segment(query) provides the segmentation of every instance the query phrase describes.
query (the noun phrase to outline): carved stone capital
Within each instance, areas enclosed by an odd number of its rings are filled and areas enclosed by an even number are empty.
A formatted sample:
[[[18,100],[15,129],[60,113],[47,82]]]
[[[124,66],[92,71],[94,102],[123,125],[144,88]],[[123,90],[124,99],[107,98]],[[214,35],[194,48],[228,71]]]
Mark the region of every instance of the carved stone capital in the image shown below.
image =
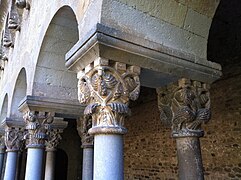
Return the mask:
[[[46,134],[47,134],[47,139],[45,144],[46,146],[46,151],[55,151],[57,146],[62,138],[60,134],[61,133],[64,131],[60,129],[50,129],[52,130],[48,130]]]
[[[160,118],[164,123],[172,126],[172,131],[173,137],[199,136],[197,137],[203,136],[203,131],[201,128],[201,124],[209,121],[211,117],[210,104],[209,86],[207,84],[182,78],[177,82],[179,83],[172,84],[164,88],[157,89],[158,97],[158,105],[160,112]]]
[[[130,66],[126,64],[117,62],[110,61],[105,59],[99,58],[92,63],[86,66],[84,70],[78,73],[78,99],[82,105],[87,105],[84,112],[85,116],[92,116],[92,127],[89,131],[89,134],[108,133],[112,133],[123,134],[127,131],[124,127],[124,120],[130,113],[128,106],[129,100],[135,100],[138,98],[140,90],[140,82],[139,80],[140,68],[136,66]]]
[[[54,117],[54,113],[46,112],[38,112],[34,111],[32,112],[28,111],[24,116],[24,121],[25,119],[27,133],[25,136],[27,148],[43,148],[45,144],[45,140],[47,139],[47,130],[50,130],[51,128],[51,124],[53,123]]]
[[[82,148],[93,148],[94,142],[94,138],[92,134],[91,136],[88,132],[89,128],[90,130],[92,126],[92,121],[91,116],[85,116],[79,119],[77,127],[78,133],[81,138],[82,144]]]
[[[7,150],[6,150],[7,152],[14,151],[18,151],[22,150],[23,146],[24,132],[23,128],[7,127],[5,130],[5,143]]]

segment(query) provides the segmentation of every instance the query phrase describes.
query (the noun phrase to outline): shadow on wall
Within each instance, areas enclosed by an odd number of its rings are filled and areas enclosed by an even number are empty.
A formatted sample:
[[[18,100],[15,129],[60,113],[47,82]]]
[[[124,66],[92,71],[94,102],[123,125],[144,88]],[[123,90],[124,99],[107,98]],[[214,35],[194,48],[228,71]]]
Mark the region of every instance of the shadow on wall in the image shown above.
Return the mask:
[[[55,173],[55,179],[57,180],[59,179],[63,180],[67,180],[68,164],[68,158],[67,154],[64,150],[60,149],[57,149],[56,153],[55,168],[56,166]]]

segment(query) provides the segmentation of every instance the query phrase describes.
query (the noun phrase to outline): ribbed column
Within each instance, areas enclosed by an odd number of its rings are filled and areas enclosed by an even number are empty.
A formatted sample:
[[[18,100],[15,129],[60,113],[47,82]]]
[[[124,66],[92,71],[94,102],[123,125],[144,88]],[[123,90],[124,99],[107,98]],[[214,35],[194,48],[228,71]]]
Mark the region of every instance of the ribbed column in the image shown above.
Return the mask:
[[[45,141],[47,138],[46,130],[50,129],[50,124],[54,121],[53,114],[49,113],[39,112],[27,112],[24,117],[26,124],[26,129],[28,132],[26,136],[27,158],[25,177],[25,180],[41,180],[43,176],[42,172],[43,162],[43,158],[45,147]]]
[[[128,107],[129,100],[135,100],[138,98],[140,89],[140,84],[139,80],[140,68],[135,66],[131,66],[123,63],[115,62],[100,58],[98,58],[92,63],[86,66],[84,70],[78,73],[78,77],[79,81],[78,86],[79,94],[78,92],[80,104],[87,105],[83,114],[88,118],[92,119],[92,127],[88,131],[89,134],[94,136],[94,171],[93,180],[124,180],[123,155],[123,136],[127,131],[124,125],[125,118],[130,114],[130,110]]]
[[[180,79],[178,83],[167,86],[169,87],[163,88],[158,90],[158,103],[161,114],[161,119],[164,123],[172,125],[172,135],[176,140],[179,173],[178,174],[180,180],[194,179],[197,180],[203,180],[204,178],[202,159],[199,138],[205,134],[201,128],[201,124],[208,122],[211,116],[210,107],[210,103],[209,86],[203,83],[186,79]]]

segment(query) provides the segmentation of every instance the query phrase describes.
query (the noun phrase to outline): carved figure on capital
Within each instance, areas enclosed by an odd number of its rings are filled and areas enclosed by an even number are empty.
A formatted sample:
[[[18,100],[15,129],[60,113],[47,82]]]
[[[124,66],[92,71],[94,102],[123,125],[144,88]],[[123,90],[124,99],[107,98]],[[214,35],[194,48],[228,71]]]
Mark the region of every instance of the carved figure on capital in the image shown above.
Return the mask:
[[[27,147],[40,147],[44,146],[45,142],[45,141],[47,138],[47,130],[51,129],[51,124],[53,123],[54,117],[54,113],[46,112],[38,112],[34,111],[36,112],[28,112],[24,115],[24,119],[26,124],[26,129],[28,132],[25,136]]]
[[[173,131],[173,135],[177,134],[181,135],[185,135],[196,134],[202,136],[203,132],[201,128],[201,124],[209,121],[211,117],[210,104],[209,86],[206,84],[200,82],[194,81],[187,79],[182,79],[176,84],[172,84],[167,87],[163,88],[157,90],[158,94],[158,103],[159,109],[161,113],[160,116],[161,120],[172,126]]]
[[[87,66],[84,71],[80,72],[78,75],[79,80],[78,87],[78,96],[80,103],[87,106],[84,112],[84,116],[92,116],[92,127],[90,133],[96,128],[101,127],[115,127],[120,128],[120,133],[126,129],[121,127],[123,127],[125,117],[129,115],[130,111],[128,107],[129,100],[135,100],[138,98],[140,90],[140,82],[139,80],[140,68],[135,66],[129,66],[123,63],[113,62],[99,58],[94,63]]]

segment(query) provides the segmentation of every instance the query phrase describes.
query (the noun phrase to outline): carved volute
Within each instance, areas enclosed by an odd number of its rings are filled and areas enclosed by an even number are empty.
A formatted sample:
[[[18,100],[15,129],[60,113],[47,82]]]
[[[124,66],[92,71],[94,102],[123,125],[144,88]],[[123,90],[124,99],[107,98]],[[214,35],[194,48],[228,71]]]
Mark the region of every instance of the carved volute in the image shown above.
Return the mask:
[[[209,121],[211,117],[210,104],[209,86],[207,84],[187,79],[181,79],[177,84],[173,84],[168,86],[164,88],[157,89],[158,95],[158,104],[160,112],[160,117],[163,122],[172,126],[173,136],[203,136],[203,131],[201,128],[201,124]]]
[[[93,64],[89,64],[84,70],[78,73],[78,77],[79,81],[78,86],[78,97],[81,104],[87,105],[84,112],[84,116],[91,116],[92,120],[92,128],[88,131],[90,134],[103,133],[116,133],[123,134],[127,131],[124,127],[124,119],[130,114],[130,110],[128,107],[129,100],[135,100],[138,98],[140,89],[140,82],[139,80],[140,68],[136,66],[130,66],[123,63],[115,62],[100,58],[96,60]]]

